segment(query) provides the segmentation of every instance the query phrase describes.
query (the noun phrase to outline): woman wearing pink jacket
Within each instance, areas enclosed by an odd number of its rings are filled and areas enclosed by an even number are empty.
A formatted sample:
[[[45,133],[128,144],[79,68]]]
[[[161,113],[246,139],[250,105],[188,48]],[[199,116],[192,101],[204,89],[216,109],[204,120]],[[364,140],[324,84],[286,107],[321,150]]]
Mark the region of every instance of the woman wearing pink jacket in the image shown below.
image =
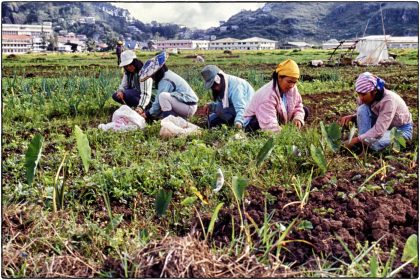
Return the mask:
[[[300,76],[300,71],[298,66],[295,61],[289,59],[280,63],[272,75],[272,80],[257,91],[254,95],[246,109],[244,115],[244,121],[245,131],[254,131],[260,129],[264,131],[268,131],[279,132],[281,129],[281,125],[291,122],[300,129],[304,124],[309,114],[309,110],[303,106],[301,96],[298,91],[296,84]]]

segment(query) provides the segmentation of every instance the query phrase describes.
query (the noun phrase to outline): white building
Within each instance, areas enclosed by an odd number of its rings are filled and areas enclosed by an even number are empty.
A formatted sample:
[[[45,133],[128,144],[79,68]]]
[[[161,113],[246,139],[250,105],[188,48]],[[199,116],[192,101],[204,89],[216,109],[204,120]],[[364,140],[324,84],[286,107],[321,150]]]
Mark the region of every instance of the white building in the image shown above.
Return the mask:
[[[356,42],[352,40],[345,40],[339,41],[335,39],[330,39],[322,44],[322,49],[334,49],[338,47],[338,49],[350,49],[355,47],[355,44]]]
[[[304,49],[311,48],[312,46],[312,45],[305,42],[297,41],[290,41],[285,44],[281,46],[281,48],[286,49],[296,48],[297,49]]]
[[[157,41],[156,44],[156,48],[160,50],[174,49],[185,50],[197,50],[195,49],[204,50],[209,49],[209,41],[203,40],[163,40],[161,41]]]
[[[391,36],[387,42],[388,46],[388,48],[418,48],[418,36],[397,37],[395,37]]]
[[[225,38],[213,41],[210,42],[209,49],[212,50],[271,50],[275,49],[276,41],[266,39],[257,37],[254,37],[241,40],[233,38]]]
[[[14,24],[2,24],[2,35],[28,35],[36,37],[42,37],[43,35],[47,37],[48,38],[53,34],[52,23],[50,22],[43,22],[43,24],[41,25],[36,25]]]
[[[21,54],[30,52],[32,49],[32,37],[29,35],[2,35],[2,53],[5,54]]]

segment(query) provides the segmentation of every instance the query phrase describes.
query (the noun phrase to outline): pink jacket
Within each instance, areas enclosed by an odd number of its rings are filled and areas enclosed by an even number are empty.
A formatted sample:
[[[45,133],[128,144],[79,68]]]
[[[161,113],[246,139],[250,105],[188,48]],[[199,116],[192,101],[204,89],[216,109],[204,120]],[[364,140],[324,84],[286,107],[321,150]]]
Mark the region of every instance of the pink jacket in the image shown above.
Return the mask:
[[[398,127],[402,125],[412,123],[412,117],[406,104],[402,98],[397,94],[389,90],[385,89],[384,93],[384,97],[378,102],[375,101],[371,106],[371,110],[377,117],[376,123],[373,127],[363,134],[358,136],[359,140],[362,141],[367,138],[378,138],[382,137],[385,132],[390,129],[394,127]]]
[[[279,121],[283,124],[295,119],[300,121],[304,125],[304,113],[301,95],[300,95],[296,86],[287,92],[286,91],[287,108],[286,113],[277,88],[273,91],[273,81],[270,81],[256,92],[252,98],[245,111],[244,116],[245,121],[249,120],[252,116],[256,116],[260,127],[263,130],[280,131]]]

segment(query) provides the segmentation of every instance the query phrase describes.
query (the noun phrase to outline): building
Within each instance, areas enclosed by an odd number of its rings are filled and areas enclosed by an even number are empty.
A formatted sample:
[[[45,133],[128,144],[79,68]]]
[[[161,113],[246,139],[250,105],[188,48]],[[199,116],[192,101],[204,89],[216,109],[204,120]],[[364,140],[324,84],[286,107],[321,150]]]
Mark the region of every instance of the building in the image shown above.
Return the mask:
[[[209,41],[203,40],[164,40],[162,41],[157,41],[156,44],[157,49],[162,50],[172,49],[187,50],[197,50],[195,49],[204,50],[209,49]]]
[[[32,37],[29,35],[2,35],[2,53],[5,54],[21,54],[30,52],[32,49]]]
[[[395,37],[391,36],[387,42],[388,48],[418,48],[418,36],[397,37]]]
[[[43,24],[41,25],[35,25],[13,24],[2,24],[2,35],[29,35],[35,37],[40,37],[45,36],[48,38],[53,34],[52,23],[50,22],[43,22]]]
[[[355,47],[355,45],[357,42],[353,40],[345,40],[339,41],[335,39],[331,39],[323,43],[322,44],[322,49],[337,49],[335,48],[342,49],[351,49]]]
[[[304,49],[311,48],[312,46],[312,45],[305,42],[295,41],[289,41],[281,46],[282,49]]]
[[[210,50],[271,50],[275,49],[276,41],[266,39],[257,37],[254,37],[241,40],[233,38],[225,38],[213,41],[210,42],[209,47]]]

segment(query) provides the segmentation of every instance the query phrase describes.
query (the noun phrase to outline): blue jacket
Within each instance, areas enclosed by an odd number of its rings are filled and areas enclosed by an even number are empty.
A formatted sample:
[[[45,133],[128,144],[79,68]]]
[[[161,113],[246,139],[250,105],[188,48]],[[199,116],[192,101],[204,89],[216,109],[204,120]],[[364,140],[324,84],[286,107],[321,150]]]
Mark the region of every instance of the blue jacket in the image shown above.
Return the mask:
[[[168,69],[164,76],[158,84],[157,93],[155,100],[152,105],[149,111],[149,114],[154,117],[157,117],[161,112],[159,101],[159,94],[162,92],[169,92],[174,97],[181,102],[185,103],[194,104],[192,103],[198,104],[198,98],[196,94],[186,81],[181,77],[175,73]]]
[[[236,112],[236,116],[234,122],[235,123],[240,122],[243,126],[244,122],[244,112],[252,97],[255,93],[255,91],[251,85],[245,80],[241,78],[235,76],[224,74],[225,79],[228,81],[228,87],[227,91],[228,95],[229,107],[233,106]],[[216,108],[217,103],[222,103],[222,100],[217,100],[219,101],[214,102],[212,108]]]

